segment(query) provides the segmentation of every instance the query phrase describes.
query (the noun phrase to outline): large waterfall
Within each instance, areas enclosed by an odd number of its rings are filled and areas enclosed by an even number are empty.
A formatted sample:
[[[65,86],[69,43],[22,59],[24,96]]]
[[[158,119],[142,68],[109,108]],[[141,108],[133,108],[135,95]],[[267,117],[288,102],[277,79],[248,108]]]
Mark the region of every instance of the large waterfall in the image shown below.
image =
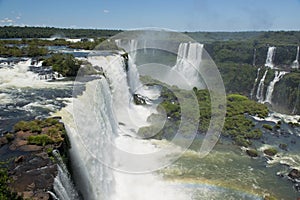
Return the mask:
[[[203,49],[204,45],[203,44],[195,43],[181,43],[179,47],[178,52],[176,64],[173,69],[178,72],[186,81],[184,82],[188,83],[188,85],[186,89],[190,89],[194,87],[203,88],[204,86],[202,85],[203,81],[201,81],[200,73],[198,69],[200,67],[202,59]]]
[[[296,59],[293,61],[292,68],[294,68],[298,69],[299,67],[299,51],[300,47],[298,46],[297,48]]]
[[[280,71],[281,72],[276,71],[275,73],[275,77],[274,78],[270,83],[267,89],[265,101],[264,102],[272,104],[272,96],[274,89],[275,84],[279,81],[280,81],[280,79],[288,72]]]
[[[133,135],[138,128],[146,124],[147,117],[152,113],[153,109],[148,106],[137,106],[132,103],[129,85],[128,77],[126,73],[124,58],[119,55],[104,56],[98,55],[91,55],[88,60],[93,64],[103,68],[106,78],[102,77],[86,83],[86,89],[81,95],[74,99],[72,103],[64,109],[60,113],[68,131],[72,147],[71,152],[74,174],[76,174],[75,180],[81,193],[85,199],[94,200],[141,200],[163,199],[170,200],[176,199],[183,200],[189,199],[183,191],[173,189],[169,183],[165,182],[158,176],[152,173],[140,174],[135,174],[114,170],[114,167],[122,169],[124,162],[129,162],[128,165],[133,167],[138,166],[146,166],[152,163],[142,161],[138,162],[126,157],[122,157],[117,153],[120,151],[143,155],[149,153],[157,151],[157,147],[152,144],[150,140],[141,140],[127,135]],[[82,84],[79,80],[79,85]]]
[[[273,69],[274,67],[273,61],[274,59],[276,47],[269,47],[268,49],[266,61],[265,66],[270,68]]]
[[[259,102],[263,102],[264,98],[264,92],[263,94],[264,88],[264,84],[266,76],[268,72],[268,70],[267,68],[262,78],[259,83],[256,95],[256,99],[257,98]]]

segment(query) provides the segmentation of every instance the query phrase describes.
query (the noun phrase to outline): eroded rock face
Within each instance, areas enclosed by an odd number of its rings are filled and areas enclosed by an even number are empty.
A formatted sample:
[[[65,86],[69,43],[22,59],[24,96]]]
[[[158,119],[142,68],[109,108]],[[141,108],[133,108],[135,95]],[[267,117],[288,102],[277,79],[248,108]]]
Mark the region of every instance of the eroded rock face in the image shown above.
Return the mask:
[[[15,161],[13,166],[9,169],[9,174],[13,181],[10,186],[14,191],[18,193],[19,196],[23,196],[24,198],[35,199],[51,199],[47,191],[51,191],[53,187],[54,179],[57,174],[57,168],[56,164],[51,161],[49,157],[45,153],[39,154],[32,153],[27,155],[21,156]]]
[[[52,142],[48,144],[35,144],[29,143],[28,138],[39,134],[29,131],[24,131],[20,130],[10,135],[13,135],[9,141],[6,136],[0,137],[0,161],[6,162],[5,168],[7,167],[8,174],[12,181],[9,184],[10,189],[15,192],[24,199],[43,200],[52,199],[48,191],[53,191],[54,180],[58,173],[57,165],[54,159],[50,158],[52,149],[58,149],[65,153],[68,148],[64,140],[58,140],[58,142]],[[55,125],[49,123],[49,127],[44,126],[41,134]]]

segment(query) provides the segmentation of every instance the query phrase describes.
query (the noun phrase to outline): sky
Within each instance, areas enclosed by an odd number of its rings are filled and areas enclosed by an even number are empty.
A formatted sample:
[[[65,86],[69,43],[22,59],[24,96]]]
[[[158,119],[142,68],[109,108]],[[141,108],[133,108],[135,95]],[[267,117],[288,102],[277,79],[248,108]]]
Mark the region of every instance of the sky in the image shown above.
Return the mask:
[[[0,0],[0,26],[8,25],[29,26],[43,26],[73,28],[117,29],[127,30],[144,28],[149,27],[164,28],[179,31],[249,31],[272,30],[300,30],[300,0],[50,0]]]

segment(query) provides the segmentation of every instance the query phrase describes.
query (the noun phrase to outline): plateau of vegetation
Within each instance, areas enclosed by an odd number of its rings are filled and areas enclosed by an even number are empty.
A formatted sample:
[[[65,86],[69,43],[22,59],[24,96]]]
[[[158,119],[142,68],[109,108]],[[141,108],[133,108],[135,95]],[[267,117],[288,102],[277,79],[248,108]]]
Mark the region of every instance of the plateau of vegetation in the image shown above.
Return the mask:
[[[263,118],[268,116],[269,111],[266,105],[261,104],[249,99],[248,97],[238,94],[227,94],[227,103],[225,123],[221,134],[225,137],[231,138],[236,145],[248,147],[252,145],[252,140],[261,139],[263,132],[259,129],[255,129],[252,120],[247,117],[247,115],[256,116]],[[180,104],[176,96],[182,96],[187,97],[190,95],[190,91],[183,90],[173,86],[171,90],[164,87],[161,92],[162,101],[158,107],[158,111],[162,110],[166,113],[167,119],[164,128],[154,137],[158,139],[164,138],[168,139],[172,138],[177,132],[182,116]],[[198,129],[198,133],[201,134],[205,133],[208,129],[211,117],[211,102],[208,90],[199,90],[195,87],[193,90],[197,99],[199,108],[200,116]],[[139,134],[145,137],[149,136],[149,132],[153,131],[153,127],[145,127],[140,129]],[[193,103],[185,102],[184,105],[186,110],[193,115],[195,108]],[[192,115],[189,120],[195,120]]]

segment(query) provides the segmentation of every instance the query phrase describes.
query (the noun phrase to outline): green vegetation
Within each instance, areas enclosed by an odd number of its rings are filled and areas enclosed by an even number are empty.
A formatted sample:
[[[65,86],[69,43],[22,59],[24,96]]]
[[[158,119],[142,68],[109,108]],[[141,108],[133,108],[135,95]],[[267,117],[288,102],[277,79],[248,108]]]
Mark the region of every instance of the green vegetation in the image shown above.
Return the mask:
[[[0,199],[3,200],[22,200],[22,198],[17,196],[17,194],[12,192],[8,186],[11,180],[9,179],[8,175],[7,170],[0,168]]]
[[[273,156],[277,154],[278,153],[277,149],[273,148],[270,148],[266,149],[263,151],[266,155],[271,156]]]
[[[293,72],[285,75],[276,85],[276,89],[273,93],[273,97],[272,101],[274,105],[275,106],[281,110],[279,111],[286,111],[298,113],[300,112],[300,71],[295,71]]]
[[[0,41],[0,55],[6,57],[12,57],[10,56],[16,57],[20,57],[24,56],[31,57],[44,56],[48,54],[48,50],[46,48],[40,47],[36,45],[31,45],[19,47],[17,46],[2,44],[4,43],[8,43],[5,41]]]
[[[63,124],[61,123],[56,119],[52,118],[47,118],[49,119],[41,120],[25,121],[21,121],[16,124],[15,123],[14,130],[15,132],[22,131],[28,131],[32,133],[27,139],[29,144],[41,145],[44,146],[48,144],[50,144],[59,143],[63,141],[65,136],[66,136],[66,131]]]
[[[122,32],[119,30],[108,30],[86,29],[69,29],[65,28],[43,27],[30,27],[24,26],[26,27],[10,26],[3,26],[1,27],[0,28],[0,38],[46,38],[55,37],[60,36],[58,37],[79,38],[83,38],[90,37],[88,38],[99,37],[110,37],[116,34]]]
[[[28,139],[27,138],[29,144],[32,144],[44,146],[50,144],[54,143],[52,142],[54,141],[50,138],[51,137],[45,134],[41,134],[39,135],[33,136],[29,136]]]
[[[273,126],[272,126],[268,124],[263,124],[262,127],[268,130],[272,131],[273,130]]]
[[[255,149],[249,149],[247,150],[246,151],[246,152],[249,156],[254,157],[258,157],[259,155],[258,151]]]
[[[268,115],[268,108],[264,105],[249,99],[245,96],[237,94],[229,94],[227,97],[227,111],[224,126],[222,132],[223,135],[230,138],[238,145],[247,147],[251,145],[253,140],[258,139],[262,137],[262,132],[258,129],[254,129],[254,123],[245,115],[257,116],[263,118]],[[155,137],[159,139],[162,138],[172,138],[176,133],[180,124],[182,113],[178,99],[180,97],[190,97],[187,95],[191,95],[190,91],[182,90],[175,87],[171,87],[171,90],[163,88],[161,92],[161,96],[163,100],[159,106],[158,111],[162,111],[166,113],[167,119],[164,127]],[[198,133],[205,133],[208,129],[211,118],[211,105],[209,92],[206,90],[199,90],[195,87],[193,90],[197,99],[200,113],[200,122],[198,128]],[[192,114],[195,113],[195,105],[191,102],[180,104],[185,106],[185,110]],[[141,131],[142,135],[148,135],[147,131],[153,130],[153,127],[148,130],[144,128]],[[188,121],[193,122],[195,116],[189,116]],[[190,126],[185,128],[189,130]],[[191,98],[183,98],[187,99]],[[190,100],[183,100],[188,101]]]
[[[59,54],[54,54],[50,57],[44,60],[43,65],[44,66],[52,66],[52,69],[60,74],[61,74],[64,76],[76,76],[79,69],[82,63],[81,61],[75,59],[75,57],[71,54],[65,54],[57,53]]]
[[[227,96],[227,110],[225,122],[223,130],[223,135],[231,137],[238,145],[243,146],[249,146],[252,144],[251,139],[258,139],[262,136],[262,132],[258,129],[253,129],[254,125],[250,119],[246,118],[245,113],[254,116],[258,116],[263,118],[268,115],[268,110],[266,106],[251,100],[244,96],[236,94],[231,94]]]

